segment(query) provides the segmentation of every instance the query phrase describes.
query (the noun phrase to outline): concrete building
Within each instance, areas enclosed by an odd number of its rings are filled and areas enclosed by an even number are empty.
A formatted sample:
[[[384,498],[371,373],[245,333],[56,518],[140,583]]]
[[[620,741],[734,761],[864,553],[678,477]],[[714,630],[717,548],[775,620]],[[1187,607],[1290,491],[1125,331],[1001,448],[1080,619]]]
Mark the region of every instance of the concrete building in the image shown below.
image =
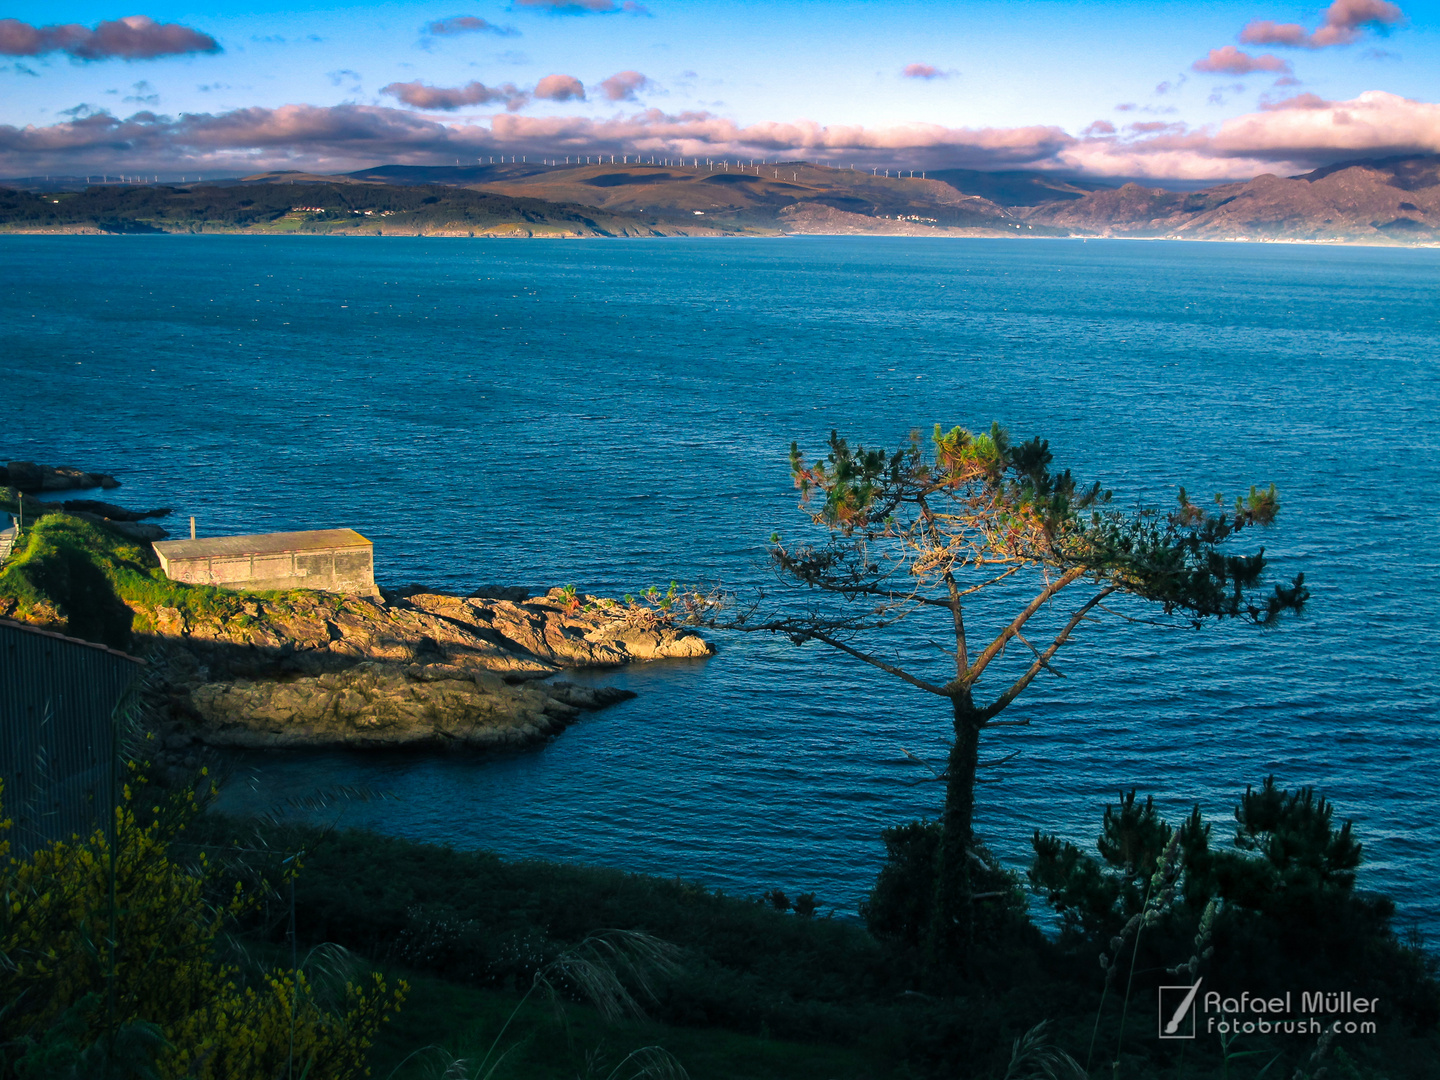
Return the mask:
[[[305,588],[348,594],[379,595],[373,576],[373,544],[353,529],[336,529],[154,542],[153,547],[167,576],[176,581],[252,591],[281,590]]]

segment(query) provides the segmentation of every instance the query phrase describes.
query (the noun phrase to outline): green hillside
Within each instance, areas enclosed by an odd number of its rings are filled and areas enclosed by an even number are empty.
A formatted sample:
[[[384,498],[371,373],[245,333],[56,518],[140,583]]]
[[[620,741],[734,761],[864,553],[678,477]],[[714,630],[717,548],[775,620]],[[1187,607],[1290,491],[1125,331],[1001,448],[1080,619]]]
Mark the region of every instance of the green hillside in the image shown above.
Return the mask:
[[[577,204],[564,204],[437,185],[397,185],[336,183],[169,186],[99,186],[75,193],[33,193],[0,188],[0,232],[208,233],[219,232],[255,232],[276,234],[505,235],[604,236],[658,235],[674,230],[657,228],[635,217]]]

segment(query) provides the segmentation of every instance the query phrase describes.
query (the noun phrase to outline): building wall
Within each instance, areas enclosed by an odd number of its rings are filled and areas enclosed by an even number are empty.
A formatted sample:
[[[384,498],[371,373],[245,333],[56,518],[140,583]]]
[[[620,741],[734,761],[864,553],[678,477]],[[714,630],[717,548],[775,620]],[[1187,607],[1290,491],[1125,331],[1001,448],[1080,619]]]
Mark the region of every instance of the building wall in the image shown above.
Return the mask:
[[[289,552],[165,559],[163,567],[167,576],[176,581],[258,591],[304,588],[348,594],[375,595],[372,548],[346,548]]]

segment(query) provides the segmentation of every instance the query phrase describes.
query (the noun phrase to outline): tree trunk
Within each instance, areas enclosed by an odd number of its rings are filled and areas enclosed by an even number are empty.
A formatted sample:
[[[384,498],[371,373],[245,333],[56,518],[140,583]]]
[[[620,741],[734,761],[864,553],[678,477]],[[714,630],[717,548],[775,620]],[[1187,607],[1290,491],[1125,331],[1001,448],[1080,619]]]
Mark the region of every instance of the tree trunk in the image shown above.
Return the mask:
[[[973,823],[979,740],[981,721],[969,700],[956,697],[954,701],[954,741],[949,757],[940,851],[938,860],[935,904],[930,932],[929,961],[937,974],[958,964],[962,969],[973,941]]]

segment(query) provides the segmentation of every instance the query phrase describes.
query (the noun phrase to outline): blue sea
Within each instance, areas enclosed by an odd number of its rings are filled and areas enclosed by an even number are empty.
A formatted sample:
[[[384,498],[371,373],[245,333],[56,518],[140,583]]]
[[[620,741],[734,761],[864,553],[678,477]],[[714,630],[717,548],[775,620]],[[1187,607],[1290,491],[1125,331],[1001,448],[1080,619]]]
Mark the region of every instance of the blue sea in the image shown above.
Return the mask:
[[[466,592],[481,584],[559,585],[612,595],[674,580],[720,582],[745,597],[775,584],[762,564],[767,537],[804,533],[787,467],[791,440],[817,454],[830,430],[887,447],[938,421],[1048,437],[1058,463],[1110,487],[1122,506],[1277,483],[1283,511],[1262,542],[1281,577],[1304,571],[1315,597],[1305,615],[1271,630],[1233,625],[1181,630],[1103,616],[1006,715],[1029,723],[987,736],[985,757],[1017,756],[985,772],[977,825],[1005,861],[1023,868],[1035,828],[1092,844],[1105,803],[1133,786],[1177,820],[1199,802],[1225,842],[1237,796],[1272,773],[1285,785],[1316,784],[1366,844],[1362,885],[1394,894],[1406,921],[1440,932],[1440,661],[1440,251],[1238,244],[841,238],[544,242],[386,238],[0,237],[0,455],[114,472],[124,484],[110,499],[197,516],[201,535],[350,526],[374,539],[379,580]],[[939,810],[940,791],[905,754],[944,759],[946,703],[812,643],[721,634],[717,656],[594,676],[637,691],[636,699],[588,717],[542,750],[498,758],[318,754],[243,757],[224,799],[230,808],[266,808],[341,783],[394,796],[335,810],[345,820],[424,840],[692,878],[733,893],[816,891],[824,907],[853,914],[881,862],[880,830]],[[947,661],[917,633],[882,644],[889,655],[939,673]],[[999,628],[1005,604],[972,609],[971,626]]]

